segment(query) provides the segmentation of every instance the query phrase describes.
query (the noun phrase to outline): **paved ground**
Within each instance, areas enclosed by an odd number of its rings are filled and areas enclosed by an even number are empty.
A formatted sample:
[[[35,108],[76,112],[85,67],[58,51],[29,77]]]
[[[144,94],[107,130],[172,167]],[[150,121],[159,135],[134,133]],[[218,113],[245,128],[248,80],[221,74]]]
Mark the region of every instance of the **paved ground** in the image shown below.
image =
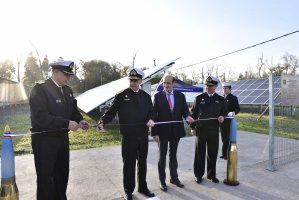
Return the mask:
[[[240,186],[228,186],[222,183],[216,184],[208,180],[204,177],[202,184],[195,183],[193,174],[194,142],[194,137],[188,137],[181,140],[178,151],[179,171],[178,171],[180,180],[185,184],[185,188],[179,188],[168,183],[168,192],[162,192],[159,188],[158,174],[157,170],[158,152],[157,146],[154,142],[150,142],[149,148],[148,165],[148,172],[147,179],[149,188],[159,197],[151,199],[172,200],[240,200],[238,199],[255,200],[299,200],[299,161],[280,167],[274,172],[266,171],[267,145],[267,136],[263,135],[238,131],[238,179],[240,182]],[[71,151],[71,162],[70,177],[68,189],[68,198],[71,200],[112,200],[121,199],[123,195],[122,180],[122,167],[120,146],[115,146],[75,151]],[[33,155],[25,155],[23,156],[16,156],[16,176],[17,184],[20,194],[20,200],[31,200],[35,199],[36,178],[34,168]],[[217,177],[221,180],[226,179],[226,161],[218,158],[217,165]],[[137,192],[134,192],[134,199],[147,199]],[[169,171],[167,167],[167,181],[169,183]]]

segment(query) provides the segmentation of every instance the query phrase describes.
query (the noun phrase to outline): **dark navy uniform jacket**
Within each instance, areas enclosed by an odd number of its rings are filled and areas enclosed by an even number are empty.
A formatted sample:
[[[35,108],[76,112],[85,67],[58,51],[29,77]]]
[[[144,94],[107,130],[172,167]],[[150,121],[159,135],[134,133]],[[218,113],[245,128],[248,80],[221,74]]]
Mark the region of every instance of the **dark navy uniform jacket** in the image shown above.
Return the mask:
[[[211,97],[205,92],[197,96],[193,104],[191,111],[191,115],[195,121],[197,119],[218,118],[219,116],[223,116],[223,117],[227,115],[227,109],[224,101],[224,97],[221,96],[216,93]],[[212,119],[214,120],[201,120],[197,122],[191,124],[192,129],[196,128],[199,132],[202,130],[208,130],[219,131],[219,123],[217,119]]]
[[[225,99],[225,101],[227,108],[228,112],[235,112],[235,114],[238,114],[240,112],[240,108],[239,103],[237,97],[230,93],[230,94],[227,95]]]
[[[153,111],[153,106],[150,95],[145,92],[146,91],[140,90],[135,93],[132,89],[128,88],[121,92],[116,95],[113,101],[112,105],[107,111],[102,118],[104,124],[110,122],[115,116],[118,112],[119,121],[120,125],[120,133],[124,135],[133,134],[148,133],[149,128],[145,125],[150,119],[154,120]]]
[[[63,95],[60,88],[54,83],[52,79],[48,79],[43,83],[35,85],[32,90],[30,96],[31,124],[32,125],[31,132],[44,131],[49,131],[46,133],[41,134],[43,135],[45,134],[53,136],[55,135],[58,136],[62,133],[67,133],[68,131],[69,120],[75,121],[79,123],[83,118],[77,108],[77,102],[73,95],[71,88],[67,86],[63,86]]]

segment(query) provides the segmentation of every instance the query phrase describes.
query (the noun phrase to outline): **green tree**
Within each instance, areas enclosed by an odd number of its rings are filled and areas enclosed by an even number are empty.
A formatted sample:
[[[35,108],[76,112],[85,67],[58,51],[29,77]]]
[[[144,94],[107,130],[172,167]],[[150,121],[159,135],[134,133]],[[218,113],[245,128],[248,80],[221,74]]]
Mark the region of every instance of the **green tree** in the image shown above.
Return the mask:
[[[238,79],[239,80],[245,80],[245,76],[241,73],[240,72]]]
[[[37,63],[37,59],[33,56],[32,52],[30,52],[26,60],[25,67],[24,65],[25,70],[23,80],[24,84],[31,86],[32,86],[37,82],[43,80],[43,79],[41,76],[41,71],[38,64]]]
[[[43,75],[43,79],[44,79],[48,78],[49,68],[49,61],[47,57],[47,54],[43,60],[42,64],[41,65],[41,70]]]
[[[292,74],[292,75],[296,74],[297,69],[298,71],[299,65],[299,58],[297,56],[287,53],[286,52],[282,58],[284,62],[283,65],[284,71],[285,69],[286,74]]]
[[[121,77],[120,72],[120,71],[117,65],[112,65],[112,66],[107,62],[99,60],[92,60],[84,63],[82,67],[83,69],[83,73],[84,81],[83,79],[84,90],[86,90],[102,85],[120,78]]]
[[[269,70],[272,74],[273,73],[274,76],[281,76],[282,73],[285,69],[282,65],[278,64],[276,66],[269,68]]]
[[[15,75],[15,67],[13,66],[13,62],[10,60],[5,60],[0,62],[0,75],[3,79],[4,78],[12,80],[14,75]]]

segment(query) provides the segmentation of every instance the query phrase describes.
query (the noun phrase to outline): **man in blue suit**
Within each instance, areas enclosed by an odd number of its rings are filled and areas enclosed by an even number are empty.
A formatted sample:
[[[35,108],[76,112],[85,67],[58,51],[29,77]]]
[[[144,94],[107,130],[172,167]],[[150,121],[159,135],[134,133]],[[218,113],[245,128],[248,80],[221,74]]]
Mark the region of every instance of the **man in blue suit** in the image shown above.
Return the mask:
[[[152,135],[154,139],[159,145],[159,155],[158,168],[160,183],[160,189],[163,191],[167,191],[167,187],[165,182],[166,178],[165,168],[166,164],[166,157],[169,143],[169,157],[170,179],[170,183],[174,184],[179,187],[185,187],[179,180],[177,170],[178,166],[177,157],[177,150],[180,138],[185,136],[185,131],[183,123],[182,118],[185,118],[188,123],[192,123],[193,119],[190,114],[186,101],[184,94],[178,91],[173,90],[174,81],[174,77],[170,75],[166,75],[163,81],[164,90],[159,92],[155,94],[154,103],[154,110],[156,122],[174,121],[182,121],[182,122],[174,123],[159,124],[152,128]]]

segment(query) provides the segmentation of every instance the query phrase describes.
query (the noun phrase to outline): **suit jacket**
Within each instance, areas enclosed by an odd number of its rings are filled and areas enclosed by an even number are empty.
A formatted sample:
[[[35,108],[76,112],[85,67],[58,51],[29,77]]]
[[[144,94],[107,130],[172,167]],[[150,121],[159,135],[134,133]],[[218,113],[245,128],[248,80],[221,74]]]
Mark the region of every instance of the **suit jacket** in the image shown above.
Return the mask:
[[[225,99],[225,101],[227,108],[228,112],[235,112],[235,114],[238,114],[240,112],[240,108],[239,103],[237,97],[233,95],[231,93],[227,95]]]
[[[185,118],[189,116],[190,114],[186,101],[185,96],[184,94],[178,91],[173,91],[174,99],[173,111],[170,110],[166,96],[165,91],[161,91],[156,94],[155,93],[154,102],[154,110],[155,120],[156,122],[171,121],[181,121],[183,117]],[[156,125],[152,128],[152,132],[151,135],[154,136],[158,135],[161,139],[166,139],[170,137],[170,136],[174,136],[176,138],[180,138],[185,136],[186,135],[183,122],[179,123],[161,124]]]

